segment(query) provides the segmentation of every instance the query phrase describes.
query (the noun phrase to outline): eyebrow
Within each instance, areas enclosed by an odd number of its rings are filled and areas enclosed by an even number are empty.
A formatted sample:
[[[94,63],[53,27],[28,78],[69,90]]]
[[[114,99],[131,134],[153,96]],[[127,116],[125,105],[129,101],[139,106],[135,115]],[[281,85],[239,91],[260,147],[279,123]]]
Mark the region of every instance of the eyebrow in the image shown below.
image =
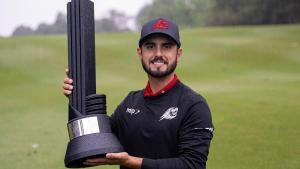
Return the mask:
[[[162,45],[172,45],[172,46],[177,44],[171,41],[169,41],[167,42],[162,43]],[[146,45],[155,45],[155,43],[150,41],[147,41],[143,44]]]
[[[144,45],[152,45],[156,43],[152,42],[148,42],[150,41],[146,42],[145,41]]]
[[[171,41],[169,42],[163,43],[163,45],[172,45],[172,46],[177,44]]]

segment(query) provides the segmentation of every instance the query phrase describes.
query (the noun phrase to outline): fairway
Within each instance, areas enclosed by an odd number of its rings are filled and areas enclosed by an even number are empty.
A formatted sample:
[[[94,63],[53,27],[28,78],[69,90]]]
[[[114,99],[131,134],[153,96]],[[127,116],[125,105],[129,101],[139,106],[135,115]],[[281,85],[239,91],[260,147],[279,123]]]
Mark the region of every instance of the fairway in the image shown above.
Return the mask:
[[[207,169],[295,169],[300,168],[300,67],[300,25],[274,26],[215,27],[183,30],[181,34],[183,51],[183,56],[179,62],[177,72],[181,81],[188,85],[201,94],[206,98],[211,108],[215,130],[214,136],[211,146]],[[5,38],[0,38],[0,169],[64,169],[63,161],[68,140],[67,125],[67,100],[62,93],[64,70],[67,65],[67,40],[65,35],[54,36],[36,36]],[[107,97],[108,114],[112,113],[114,109],[130,91],[145,88],[147,78],[142,70],[136,51],[139,33],[111,33],[109,34],[96,34],[96,43],[97,93],[105,93]],[[108,169],[117,169],[117,166],[103,166],[97,168]]]

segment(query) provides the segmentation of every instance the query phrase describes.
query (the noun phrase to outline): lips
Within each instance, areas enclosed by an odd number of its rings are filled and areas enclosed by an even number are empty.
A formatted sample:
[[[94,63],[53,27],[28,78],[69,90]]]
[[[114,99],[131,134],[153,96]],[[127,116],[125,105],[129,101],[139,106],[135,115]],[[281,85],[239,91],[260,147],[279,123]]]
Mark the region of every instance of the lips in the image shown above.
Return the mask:
[[[151,62],[152,64],[157,65],[161,65],[165,64],[165,62],[160,60],[155,61]]]
[[[169,63],[162,58],[155,58],[149,62],[155,65],[161,65]]]

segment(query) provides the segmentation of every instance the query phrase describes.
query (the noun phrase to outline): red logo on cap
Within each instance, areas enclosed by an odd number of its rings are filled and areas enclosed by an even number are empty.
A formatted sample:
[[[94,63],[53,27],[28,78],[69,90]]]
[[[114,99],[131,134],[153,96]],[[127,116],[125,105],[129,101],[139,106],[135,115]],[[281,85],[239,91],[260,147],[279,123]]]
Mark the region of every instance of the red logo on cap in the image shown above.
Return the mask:
[[[168,29],[168,20],[163,20],[162,19],[158,20],[153,26],[153,29]]]

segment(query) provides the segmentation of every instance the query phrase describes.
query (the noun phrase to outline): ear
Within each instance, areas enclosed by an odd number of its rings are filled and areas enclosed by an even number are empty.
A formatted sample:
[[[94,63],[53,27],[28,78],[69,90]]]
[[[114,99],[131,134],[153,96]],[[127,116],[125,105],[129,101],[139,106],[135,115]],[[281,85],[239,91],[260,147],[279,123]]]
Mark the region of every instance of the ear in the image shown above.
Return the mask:
[[[178,48],[177,51],[177,60],[181,60],[180,59],[182,55],[182,51],[183,52],[182,48]]]
[[[138,47],[137,50],[137,54],[140,60],[142,57],[142,51],[141,47]]]

